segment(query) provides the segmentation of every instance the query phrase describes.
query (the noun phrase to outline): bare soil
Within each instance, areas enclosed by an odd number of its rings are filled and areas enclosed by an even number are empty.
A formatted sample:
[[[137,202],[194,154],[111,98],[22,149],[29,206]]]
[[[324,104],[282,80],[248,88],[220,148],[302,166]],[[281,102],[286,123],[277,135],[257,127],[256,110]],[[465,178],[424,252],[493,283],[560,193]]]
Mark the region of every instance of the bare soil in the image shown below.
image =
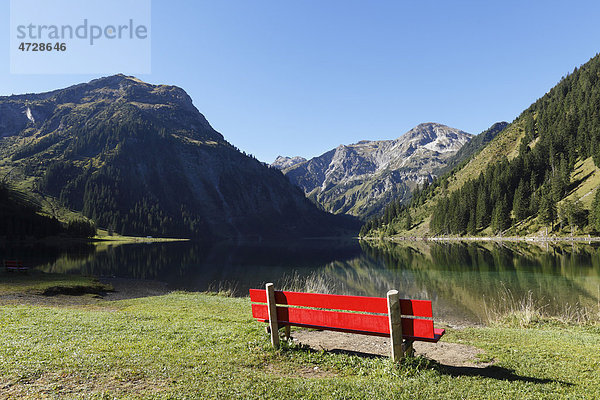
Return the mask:
[[[113,286],[113,290],[98,294],[91,293],[78,295],[61,294],[51,295],[32,294],[24,293],[5,295],[0,295],[0,305],[17,304],[29,305],[62,306],[93,305],[101,301],[112,301],[143,297],[163,295],[170,292],[166,283],[146,280],[117,278],[101,278],[99,282]]]
[[[324,350],[334,352],[341,352],[366,356],[383,356],[388,357],[390,353],[390,344],[388,338],[328,331],[306,330],[298,330],[292,332],[291,336],[294,341],[307,346],[314,350]],[[450,343],[441,341],[437,343],[414,342],[415,355],[422,356],[434,360],[443,365],[457,367],[485,368],[493,364],[489,362],[479,362],[478,357],[484,351],[475,347],[457,343]]]

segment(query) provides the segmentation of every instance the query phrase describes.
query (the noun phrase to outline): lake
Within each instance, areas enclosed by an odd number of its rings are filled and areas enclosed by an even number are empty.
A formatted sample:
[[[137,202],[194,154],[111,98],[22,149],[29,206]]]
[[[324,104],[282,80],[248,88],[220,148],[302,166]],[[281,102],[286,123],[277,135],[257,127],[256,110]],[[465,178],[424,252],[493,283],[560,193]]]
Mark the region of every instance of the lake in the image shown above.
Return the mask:
[[[67,248],[12,246],[0,248],[0,258],[24,260],[27,264],[47,273],[67,273],[106,277],[131,278],[166,282],[171,290],[207,291],[230,290],[237,295],[246,295],[249,288],[263,287],[265,282],[274,282],[275,287],[295,290],[384,297],[388,289],[398,289],[402,297],[433,300],[434,317],[452,323],[483,322],[490,311],[527,301],[551,315],[571,313],[584,308],[597,310],[600,303],[600,254],[597,245],[589,244],[540,246],[522,243],[449,243],[409,242],[397,244],[386,242],[374,244],[356,241],[307,240],[285,243],[230,243],[210,244],[187,242],[115,245],[80,245]]]

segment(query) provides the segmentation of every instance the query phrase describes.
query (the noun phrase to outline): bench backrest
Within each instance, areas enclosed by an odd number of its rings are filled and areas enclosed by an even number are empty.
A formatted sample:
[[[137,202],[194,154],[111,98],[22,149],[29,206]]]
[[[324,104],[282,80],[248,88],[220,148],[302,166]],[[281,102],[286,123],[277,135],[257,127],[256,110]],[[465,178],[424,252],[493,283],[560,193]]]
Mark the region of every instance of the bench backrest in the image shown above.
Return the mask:
[[[26,269],[26,267],[24,267],[22,261],[14,260],[4,260],[4,265],[6,269]]]
[[[387,298],[306,293],[282,291],[275,291],[275,302],[277,306],[277,318],[279,324],[366,334],[378,336],[390,336],[390,331]],[[407,339],[417,338],[424,339],[434,339],[434,331],[431,300],[418,300],[400,299],[400,305],[402,317],[402,336]],[[253,317],[266,322],[269,318],[268,314],[266,290],[250,289],[250,295]]]

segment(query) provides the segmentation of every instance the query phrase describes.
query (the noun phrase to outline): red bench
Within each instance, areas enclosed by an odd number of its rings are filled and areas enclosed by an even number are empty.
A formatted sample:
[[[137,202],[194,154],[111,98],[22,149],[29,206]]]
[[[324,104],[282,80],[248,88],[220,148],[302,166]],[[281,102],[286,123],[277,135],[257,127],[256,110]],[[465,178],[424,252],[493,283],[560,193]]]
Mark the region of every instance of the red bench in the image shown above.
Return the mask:
[[[4,266],[6,271],[13,271],[26,272],[28,271],[28,267],[24,266],[22,262],[23,261],[8,260],[4,260]]]
[[[250,289],[253,317],[260,321],[269,323],[272,344],[275,348],[279,348],[279,328],[284,326],[289,337],[289,326],[293,326],[385,337],[391,337],[391,356],[394,361],[402,359],[405,353],[413,354],[412,341],[437,342],[444,333],[444,329],[434,329],[431,301],[399,299],[397,290],[389,290],[386,298],[321,294],[280,291],[274,291],[273,284],[267,283],[266,290]]]

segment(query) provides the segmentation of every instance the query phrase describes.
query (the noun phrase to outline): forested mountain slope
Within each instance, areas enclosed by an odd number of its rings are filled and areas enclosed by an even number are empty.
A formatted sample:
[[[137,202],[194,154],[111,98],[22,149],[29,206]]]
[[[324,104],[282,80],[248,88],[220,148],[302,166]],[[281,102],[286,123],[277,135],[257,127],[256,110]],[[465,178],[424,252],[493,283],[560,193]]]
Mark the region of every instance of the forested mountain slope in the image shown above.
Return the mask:
[[[600,163],[600,58],[598,55],[563,79],[545,95],[533,104],[465,165],[459,167],[416,194],[412,203],[407,207],[395,205],[386,211],[386,216],[370,221],[362,230],[363,234],[393,235],[398,233],[411,235],[438,234],[521,234],[561,230],[589,232],[600,230],[599,206],[600,200],[595,192],[600,180],[597,167]]]
[[[509,125],[507,122],[497,122],[488,129],[481,133],[475,136],[468,142],[459,149],[457,153],[450,157],[446,162],[444,166],[437,171],[438,176],[442,176],[464,162],[470,161],[470,159],[480,151],[503,130]]]
[[[0,173],[14,185],[37,196],[42,205],[50,205],[48,212],[52,214],[66,208],[81,213],[101,226],[122,234],[208,238],[295,235],[318,235],[330,233],[347,222],[319,210],[276,169],[267,166],[237,150],[212,128],[206,119],[193,105],[190,97],[180,87],[148,84],[132,77],[117,75],[47,93],[0,97]]]

